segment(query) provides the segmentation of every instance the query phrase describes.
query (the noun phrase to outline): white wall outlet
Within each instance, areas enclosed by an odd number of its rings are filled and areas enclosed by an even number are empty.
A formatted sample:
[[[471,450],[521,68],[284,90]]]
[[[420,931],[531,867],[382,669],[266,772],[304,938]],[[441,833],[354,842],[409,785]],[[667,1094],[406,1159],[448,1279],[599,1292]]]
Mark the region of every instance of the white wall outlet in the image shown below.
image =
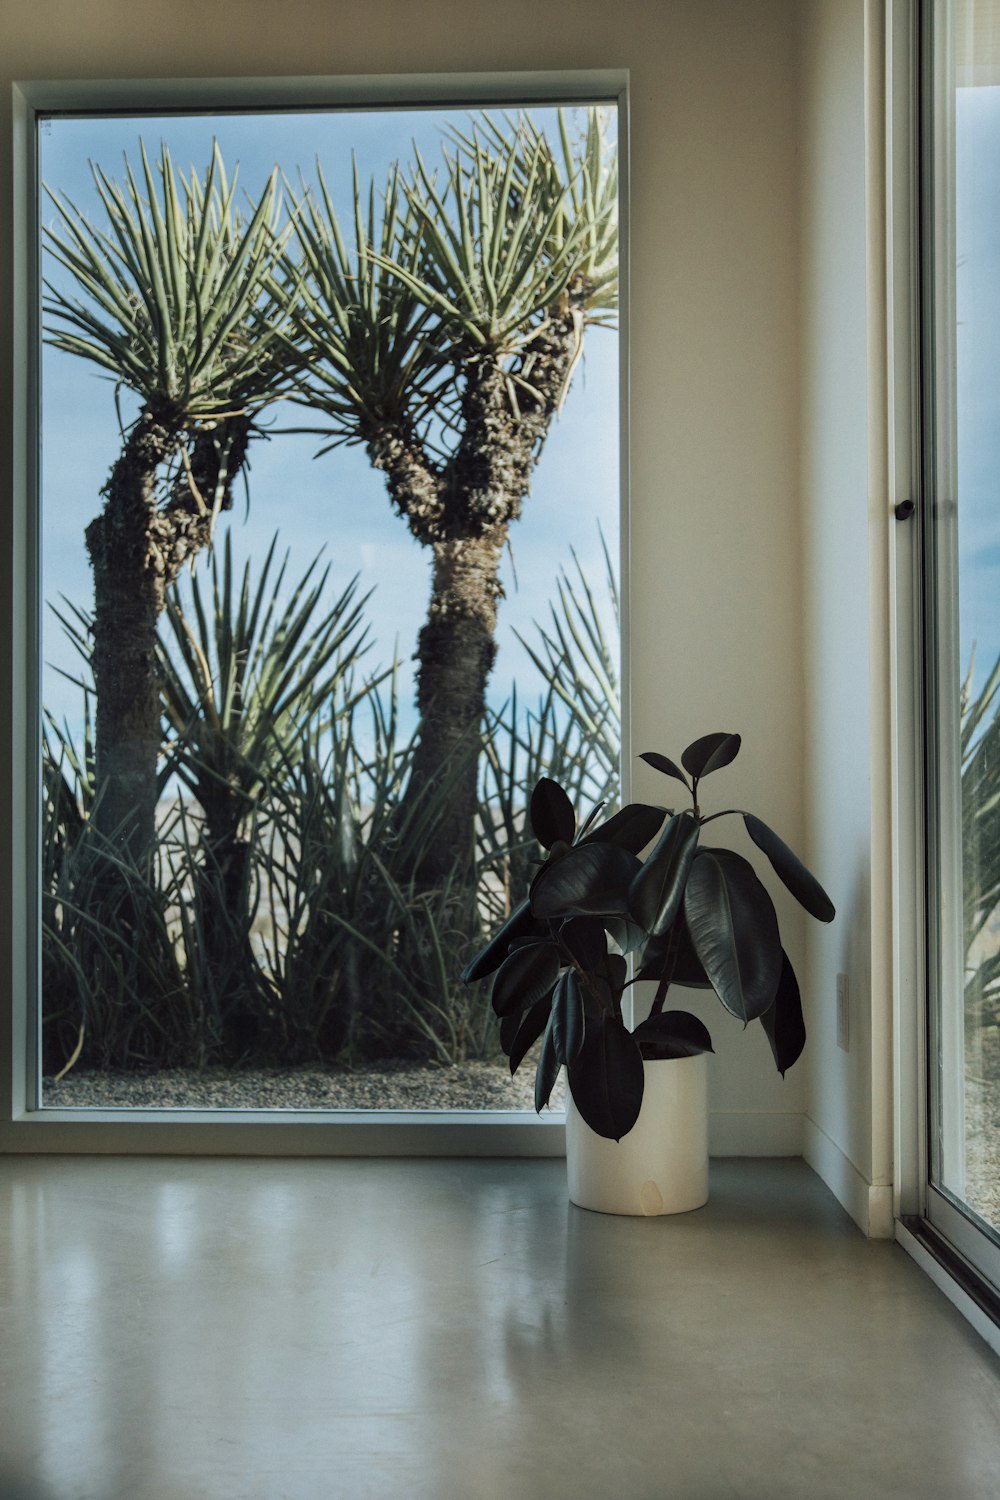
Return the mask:
[[[846,1052],[850,1050],[850,999],[849,980],[847,975],[841,972],[837,976],[837,1045]]]

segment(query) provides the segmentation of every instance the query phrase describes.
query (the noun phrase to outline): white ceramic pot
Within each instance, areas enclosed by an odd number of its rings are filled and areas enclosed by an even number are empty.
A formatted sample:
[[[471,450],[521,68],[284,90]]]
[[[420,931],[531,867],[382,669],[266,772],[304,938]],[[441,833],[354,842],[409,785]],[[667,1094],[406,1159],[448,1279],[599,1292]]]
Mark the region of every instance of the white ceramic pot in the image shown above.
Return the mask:
[[[692,1057],[646,1061],[643,1101],[638,1121],[631,1131],[618,1142],[598,1136],[583,1122],[568,1091],[566,1133],[569,1198],[576,1205],[603,1213],[646,1216],[687,1212],[703,1205],[708,1199],[708,1142],[707,1053]]]

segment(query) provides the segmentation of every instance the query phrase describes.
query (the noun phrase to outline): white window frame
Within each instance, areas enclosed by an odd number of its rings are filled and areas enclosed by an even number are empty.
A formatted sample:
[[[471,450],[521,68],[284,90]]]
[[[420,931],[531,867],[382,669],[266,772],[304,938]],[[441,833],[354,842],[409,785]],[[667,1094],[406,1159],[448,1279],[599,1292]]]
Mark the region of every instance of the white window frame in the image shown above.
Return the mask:
[[[9,927],[8,983],[0,987],[0,1152],[119,1154],[326,1156],[561,1156],[565,1150],[564,1116],[541,1117],[522,1111],[370,1111],[58,1109],[39,1107],[38,984],[40,941],[38,835],[39,779],[38,372],[37,116],[54,112],[164,113],[170,110],[328,109],[431,105],[476,106],[611,102],[617,106],[620,171],[620,284],[619,343],[621,640],[622,644],[622,796],[629,798],[628,554],[629,406],[628,393],[628,72],[613,69],[502,74],[191,80],[27,81],[15,83],[12,100],[14,155],[13,200],[13,481],[12,620],[13,687],[10,729],[12,844],[6,917]]]
[[[887,317],[890,493],[895,503],[916,501],[914,521],[894,527],[891,566],[892,757],[893,761],[894,1105],[896,1239],[999,1354],[1000,1344],[997,1305],[979,1267],[982,1236],[933,1184],[930,1134],[933,1104],[930,1071],[934,1048],[939,1044],[946,1063],[962,1038],[936,1032],[931,1020],[932,966],[957,935],[943,927],[930,876],[937,871],[954,880],[959,849],[934,849],[926,811],[930,779],[937,772],[928,727],[934,697],[954,690],[956,684],[927,683],[923,666],[929,598],[920,530],[923,505],[937,487],[925,483],[922,429],[932,415],[923,409],[927,387],[921,365],[947,366],[954,352],[938,348],[929,359],[923,331],[933,293],[921,283],[921,266],[948,265],[948,257],[935,253],[947,237],[946,225],[921,223],[922,102],[931,98],[935,79],[922,76],[918,34],[920,0],[886,0],[887,194]],[[962,1104],[943,1088],[939,1106],[953,1128],[960,1127]],[[942,460],[930,455],[940,476]]]

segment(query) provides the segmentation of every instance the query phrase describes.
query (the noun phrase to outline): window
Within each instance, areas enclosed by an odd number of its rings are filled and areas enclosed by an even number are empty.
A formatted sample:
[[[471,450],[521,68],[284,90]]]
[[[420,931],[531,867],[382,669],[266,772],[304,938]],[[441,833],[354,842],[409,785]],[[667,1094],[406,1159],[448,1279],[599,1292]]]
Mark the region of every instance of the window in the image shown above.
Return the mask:
[[[959,3],[924,8],[924,47],[929,100],[925,133],[924,318],[924,514],[927,741],[927,813],[929,952],[927,1217],[951,1245],[994,1286],[1000,1286],[1000,652],[1000,428],[1000,135],[1000,48],[990,23],[992,7]]]
[[[454,1081],[453,1062],[492,1062],[497,1044],[484,998],[457,985],[462,960],[509,908],[526,873],[497,860],[500,833],[523,825],[527,789],[541,772],[562,779],[582,806],[617,795],[618,352],[613,324],[616,274],[615,103],[563,87],[564,111],[500,94],[500,105],[369,108],[138,110],[125,99],[101,110],[36,105],[41,275],[39,602],[41,616],[39,934],[36,1101],[54,1121],[75,1105],[206,1108],[205,1090],[171,1096],[166,1072],[202,1070],[225,1108],[327,1107],[322,1091],[285,1098],[258,1075],[241,1099],[231,1081],[246,1062],[349,1072],[345,1108],[384,1101],[364,1080],[401,1067]],[[450,724],[440,705],[478,651],[477,751],[468,770],[468,702]],[[515,430],[509,461],[522,469],[507,498],[482,437],[501,412]],[[502,1065],[479,1095],[487,1110],[524,1109],[520,1097],[495,1087]],[[568,276],[573,212],[593,215],[577,270]],[[464,597],[474,645],[448,623]],[[411,1092],[455,1114],[453,1090]],[[214,392],[203,375],[211,361],[231,367]],[[476,470],[475,526],[460,511]]]

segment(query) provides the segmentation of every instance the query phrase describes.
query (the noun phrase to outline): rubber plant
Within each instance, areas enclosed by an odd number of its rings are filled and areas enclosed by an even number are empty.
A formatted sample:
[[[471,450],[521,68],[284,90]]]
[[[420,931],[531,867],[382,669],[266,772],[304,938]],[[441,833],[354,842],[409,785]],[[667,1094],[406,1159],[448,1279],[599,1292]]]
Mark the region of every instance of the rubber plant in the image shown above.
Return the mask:
[[[778,878],[811,916],[828,923],[835,909],[822,886],[772,828],[750,813],[733,808],[705,814],[698,799],[703,780],[733,762],[742,744],[739,734],[720,732],[701,737],[684,749],[680,764],[654,751],[640,757],[651,767],[685,786],[692,806],[678,811],[632,803],[595,828],[598,807],[580,829],[569,797],[558,783],[544,776],[534,787],[529,807],[532,831],[545,853],[525,899],[462,974],[469,983],[493,975],[491,1002],[500,1020],[500,1039],[513,1073],[540,1038],[535,1079],[535,1109],[545,1108],[562,1065],[581,1117],[599,1136],[618,1140],[634,1127],[642,1102],[645,1059],[676,1058],[713,1050],[708,1028],[690,1012],[665,1008],[671,985],[714,990],[724,1007],[745,1024],[759,1020],[782,1076],[803,1051],[805,1032],[798,982],[781,942],[774,903],[750,862],[736,851],[703,843],[703,829],[718,818],[739,816],[751,841],[766,856]],[[640,979],[656,984],[649,1015],[630,1033],[622,1015],[626,986]],[[655,839],[644,860],[639,854]]]

